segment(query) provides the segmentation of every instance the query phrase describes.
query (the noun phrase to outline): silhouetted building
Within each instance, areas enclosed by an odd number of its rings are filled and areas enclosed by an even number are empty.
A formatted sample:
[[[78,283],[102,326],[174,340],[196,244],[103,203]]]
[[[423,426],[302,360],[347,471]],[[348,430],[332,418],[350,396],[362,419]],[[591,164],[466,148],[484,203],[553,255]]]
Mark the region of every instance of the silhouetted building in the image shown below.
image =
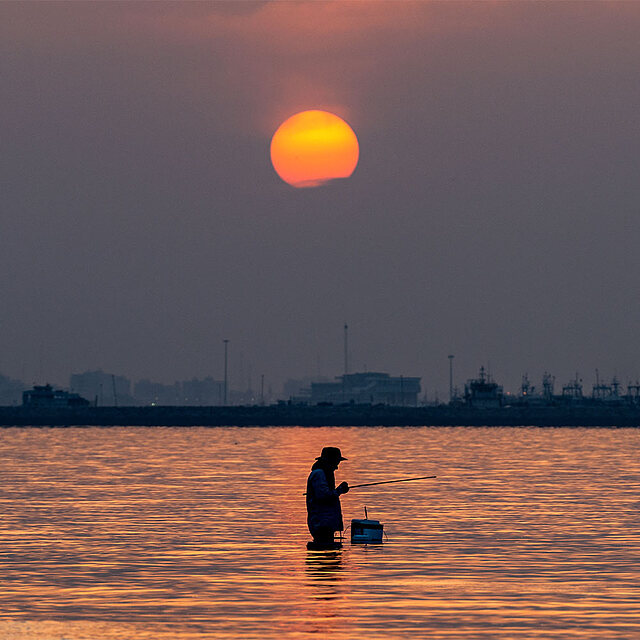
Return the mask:
[[[135,401],[131,394],[131,382],[127,377],[105,373],[101,370],[95,370],[71,375],[69,385],[71,390],[89,399],[94,403],[100,406],[104,405],[109,406],[115,405],[122,406],[134,405]]]
[[[22,381],[13,379],[2,375],[0,375],[0,405],[15,405],[20,404],[22,397],[22,393],[28,388]]]
[[[180,385],[181,391],[181,404],[195,406],[214,406],[223,404],[224,382],[214,380],[211,376],[200,380],[194,377],[190,380],[186,380],[176,384]]]
[[[330,379],[324,376],[305,376],[305,377],[293,379],[287,379],[283,385],[283,397],[287,400],[291,400],[298,403],[302,402],[307,403],[311,401],[311,385],[315,383],[329,383]]]
[[[337,377],[338,382],[328,382],[312,383],[308,395],[304,394],[293,400],[306,401],[312,404],[324,403],[341,404],[345,403],[364,404],[383,404],[401,406],[416,406],[420,387],[421,377],[392,377],[386,373],[371,372],[347,374]]]
[[[23,406],[48,408],[63,407],[88,406],[90,402],[78,394],[55,389],[49,384],[41,386],[35,386],[31,389],[23,392]]]
[[[143,379],[136,383],[134,389],[134,394],[137,404],[142,405],[154,405],[177,406],[182,404],[181,397],[180,386],[177,382],[172,385],[166,385],[161,383],[153,382],[147,379]]]

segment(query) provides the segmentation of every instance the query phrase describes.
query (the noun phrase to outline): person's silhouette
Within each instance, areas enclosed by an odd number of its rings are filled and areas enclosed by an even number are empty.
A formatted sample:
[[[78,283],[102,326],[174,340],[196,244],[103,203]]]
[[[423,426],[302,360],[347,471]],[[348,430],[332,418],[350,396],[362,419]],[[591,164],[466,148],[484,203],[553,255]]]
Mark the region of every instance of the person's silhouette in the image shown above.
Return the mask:
[[[336,488],[334,473],[341,461],[347,459],[342,457],[340,449],[336,447],[324,447],[321,454],[313,465],[307,483],[306,503],[307,507],[307,523],[315,545],[334,545],[334,532],[344,530],[339,496],[349,491],[348,483],[343,482]]]

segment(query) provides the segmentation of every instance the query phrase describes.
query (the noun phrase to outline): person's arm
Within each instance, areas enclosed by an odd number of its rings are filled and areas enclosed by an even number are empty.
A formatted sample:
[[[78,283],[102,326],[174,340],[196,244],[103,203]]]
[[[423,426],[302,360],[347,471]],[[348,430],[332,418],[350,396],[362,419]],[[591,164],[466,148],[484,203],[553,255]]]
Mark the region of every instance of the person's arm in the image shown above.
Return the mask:
[[[313,496],[317,501],[326,503],[334,501],[340,494],[336,490],[332,490],[329,486],[324,471],[321,469],[316,469],[311,475],[311,483],[313,490]]]

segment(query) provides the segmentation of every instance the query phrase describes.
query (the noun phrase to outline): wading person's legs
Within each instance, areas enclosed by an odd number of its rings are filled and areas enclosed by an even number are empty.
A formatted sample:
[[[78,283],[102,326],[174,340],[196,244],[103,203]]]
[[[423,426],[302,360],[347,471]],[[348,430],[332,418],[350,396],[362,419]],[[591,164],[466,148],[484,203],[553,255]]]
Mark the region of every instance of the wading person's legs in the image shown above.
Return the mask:
[[[313,537],[314,543],[325,544],[334,543],[334,531],[329,527],[319,527],[314,529],[311,533]]]

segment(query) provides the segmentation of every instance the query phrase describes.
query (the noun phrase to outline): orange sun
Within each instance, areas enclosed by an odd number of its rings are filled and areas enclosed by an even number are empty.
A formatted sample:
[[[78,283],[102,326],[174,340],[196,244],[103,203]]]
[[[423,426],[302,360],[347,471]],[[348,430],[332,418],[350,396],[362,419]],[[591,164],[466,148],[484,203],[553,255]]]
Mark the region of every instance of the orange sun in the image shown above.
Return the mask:
[[[335,178],[347,178],[352,174],[358,162],[359,154],[359,145],[355,134],[349,125],[339,117],[329,112],[317,110],[307,110],[294,115],[281,124],[273,136],[270,149],[272,165],[282,180],[295,187],[315,187]]]

